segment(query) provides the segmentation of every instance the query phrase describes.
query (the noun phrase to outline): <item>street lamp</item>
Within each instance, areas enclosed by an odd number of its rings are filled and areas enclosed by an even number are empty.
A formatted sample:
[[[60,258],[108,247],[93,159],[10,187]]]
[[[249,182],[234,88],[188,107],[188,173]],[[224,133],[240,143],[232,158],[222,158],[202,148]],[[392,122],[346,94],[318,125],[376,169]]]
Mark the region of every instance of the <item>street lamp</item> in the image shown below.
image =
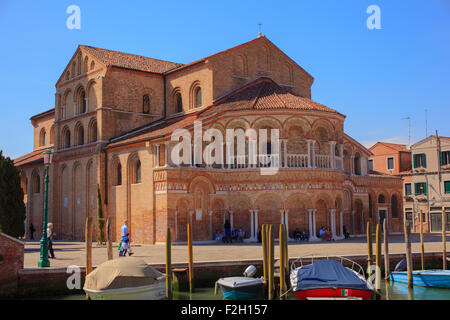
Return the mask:
[[[42,237],[40,241],[40,259],[38,263],[38,267],[50,267],[50,263],[48,257],[48,249],[47,226],[47,218],[48,196],[49,170],[49,167],[52,162],[53,154],[49,148],[44,152],[45,178],[44,203],[43,227]]]

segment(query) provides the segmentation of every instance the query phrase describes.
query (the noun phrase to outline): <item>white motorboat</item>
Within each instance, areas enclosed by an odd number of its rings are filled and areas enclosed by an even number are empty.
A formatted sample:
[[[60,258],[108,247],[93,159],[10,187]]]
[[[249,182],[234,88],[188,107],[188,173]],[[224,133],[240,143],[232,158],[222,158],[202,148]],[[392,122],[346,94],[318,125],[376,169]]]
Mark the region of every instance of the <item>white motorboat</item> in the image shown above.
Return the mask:
[[[126,257],[107,261],[98,266],[95,270],[88,274],[85,281],[84,290],[92,300],[161,300],[165,298],[166,290],[165,275],[155,269],[146,263],[141,259],[133,257]]]

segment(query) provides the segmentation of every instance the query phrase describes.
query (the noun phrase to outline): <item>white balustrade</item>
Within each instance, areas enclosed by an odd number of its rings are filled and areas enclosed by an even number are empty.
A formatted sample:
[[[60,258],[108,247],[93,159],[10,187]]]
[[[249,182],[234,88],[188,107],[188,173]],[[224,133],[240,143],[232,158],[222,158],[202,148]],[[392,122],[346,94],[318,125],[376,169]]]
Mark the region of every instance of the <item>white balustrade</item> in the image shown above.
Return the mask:
[[[316,153],[315,158],[315,166],[318,168],[329,168],[331,167],[330,162],[330,156],[326,155],[317,155]]]
[[[308,155],[306,154],[288,154],[287,157],[287,166],[290,167],[297,167],[304,168],[308,166]]]

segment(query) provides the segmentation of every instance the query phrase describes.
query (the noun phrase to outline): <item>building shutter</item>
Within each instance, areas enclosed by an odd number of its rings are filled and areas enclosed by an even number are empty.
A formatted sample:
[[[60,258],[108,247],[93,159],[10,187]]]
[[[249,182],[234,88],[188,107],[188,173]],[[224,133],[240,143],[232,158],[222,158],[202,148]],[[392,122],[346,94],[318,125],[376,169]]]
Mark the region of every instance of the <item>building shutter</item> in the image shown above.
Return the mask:
[[[417,168],[417,155],[413,155],[413,164],[414,168]]]
[[[427,195],[427,185],[425,182],[423,185],[424,193],[424,195]]]
[[[442,167],[443,163],[443,153],[441,150],[440,155],[440,164]]]
[[[425,169],[426,167],[426,155],[424,154],[422,154],[422,165]]]
[[[450,194],[450,181],[445,181],[444,184],[444,189],[446,194]]]
[[[414,184],[415,188],[415,195],[418,195],[418,184],[416,183]]]

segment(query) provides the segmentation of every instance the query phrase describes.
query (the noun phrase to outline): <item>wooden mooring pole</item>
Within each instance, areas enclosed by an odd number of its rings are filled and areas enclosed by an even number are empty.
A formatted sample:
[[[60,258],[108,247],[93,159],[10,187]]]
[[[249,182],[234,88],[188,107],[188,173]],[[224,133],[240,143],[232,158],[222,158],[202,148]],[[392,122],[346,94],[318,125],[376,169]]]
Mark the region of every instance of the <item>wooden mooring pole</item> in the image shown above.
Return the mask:
[[[385,279],[387,279],[390,273],[390,266],[389,247],[389,233],[388,226],[385,218],[383,222],[384,238],[384,251],[385,271]]]
[[[273,225],[269,225],[268,228],[268,237],[267,235],[269,247],[268,248],[268,298],[269,300],[273,300],[274,296],[274,245],[274,234]]]
[[[446,270],[446,248],[446,228],[447,222],[445,209],[443,206],[442,211],[442,234],[443,252],[443,270]]]
[[[85,227],[85,235],[86,261],[85,276],[87,276],[91,271],[92,273],[92,235],[93,231],[92,220],[91,216],[86,218]],[[86,300],[90,300],[89,294],[86,293]]]
[[[192,231],[191,226],[188,222],[187,227],[188,249],[188,255],[189,275],[189,284],[190,292],[192,293],[194,289],[194,276],[193,261],[193,257],[192,238]]]
[[[263,275],[264,285],[267,286],[268,284],[268,253],[267,248],[268,250],[267,239],[267,225],[263,223],[261,231],[261,236],[263,259]]]
[[[411,251],[410,229],[409,221],[405,220],[404,227],[405,239],[406,251],[407,271],[408,287],[411,288],[413,287],[413,282],[412,273],[413,269]]]
[[[421,209],[419,212],[419,222],[420,226],[419,227],[420,235],[421,253],[421,269],[423,270],[425,269],[424,264],[424,245],[423,226],[423,213]]]
[[[111,218],[108,217],[107,220],[106,228],[107,232],[107,256],[108,260],[112,260],[113,258],[112,238],[112,231]]]
[[[280,224],[279,233],[279,241],[280,263],[280,288],[279,286],[280,291],[279,296],[280,294],[280,300],[284,300],[285,299],[286,285],[285,279],[286,275],[286,259],[287,261],[286,252],[286,248],[285,248],[287,244],[286,229],[284,224]]]
[[[86,257],[86,275],[88,275],[91,271],[92,273],[92,234],[93,230],[92,225],[92,217],[87,217],[86,219],[85,232],[85,237]]]
[[[372,236],[372,228],[371,223],[369,220],[367,223],[367,231],[366,229],[367,234],[367,238],[368,254],[368,263],[367,267],[368,273],[368,277],[370,277],[371,273],[371,266],[373,262],[373,255]]]
[[[376,270],[375,287],[378,292],[381,288],[381,225],[377,223],[376,232]]]
[[[170,228],[167,228],[166,237],[166,295],[167,299],[172,300],[172,278],[171,257],[171,235]]]

